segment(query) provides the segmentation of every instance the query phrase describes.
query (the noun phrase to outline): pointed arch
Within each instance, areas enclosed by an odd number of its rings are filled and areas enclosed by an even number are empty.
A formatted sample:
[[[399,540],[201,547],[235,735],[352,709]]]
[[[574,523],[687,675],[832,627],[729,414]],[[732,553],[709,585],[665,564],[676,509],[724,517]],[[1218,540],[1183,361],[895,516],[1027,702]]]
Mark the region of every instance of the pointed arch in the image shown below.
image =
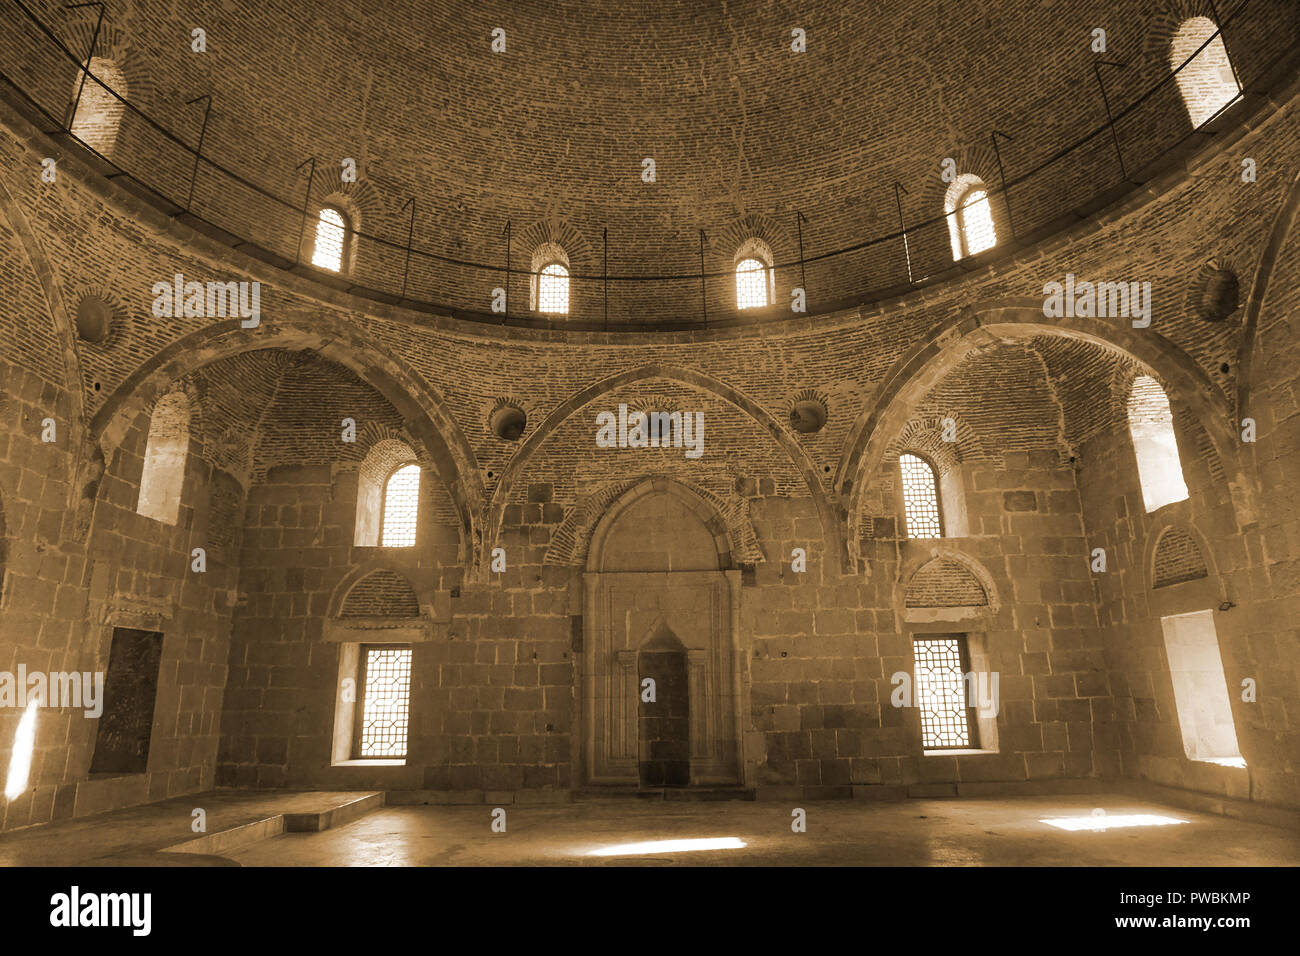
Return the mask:
[[[631,506],[653,494],[667,494],[682,502],[712,536],[719,570],[727,570],[733,567],[732,556],[737,550],[737,543],[722,514],[694,490],[670,478],[656,477],[638,482],[618,496],[610,503],[593,528],[588,546],[586,567],[588,571],[601,571],[604,558],[604,546],[611,531]]]
[[[701,372],[677,366],[654,364],[628,370],[603,379],[572,395],[553,410],[540,425],[531,432],[503,471],[489,505],[485,529],[485,546],[480,553],[481,562],[500,533],[506,505],[514,485],[524,468],[551,435],[566,421],[601,396],[639,381],[658,378],[701,389],[730,404],[748,416],[783,449],[804,479],[819,516],[828,553],[837,557],[843,567],[847,557],[836,516],[809,454],[786,427],[765,409],[730,385]]]
[[[419,457],[432,462],[458,513],[461,525],[461,559],[470,569],[477,563],[481,507],[485,496],[474,453],[439,394],[412,369],[344,323],[322,316],[314,317],[310,328],[293,321],[265,319],[255,331],[242,328],[238,319],[224,321],[178,339],[146,361],[113,392],[90,421],[91,437],[103,445],[107,454],[117,447],[134,417],[176,381],[215,360],[250,351],[275,348],[312,351],[348,369],[380,393],[406,420]]]
[[[891,442],[911,418],[919,402],[966,354],[999,341],[997,334],[1019,336],[1047,334],[1077,338],[1122,351],[1166,382],[1172,400],[1193,412],[1222,461],[1239,528],[1257,521],[1257,493],[1241,458],[1227,398],[1193,359],[1173,342],[1149,330],[1135,330],[1104,320],[1081,318],[1049,319],[1043,315],[1042,299],[1010,298],[974,304],[931,330],[897,360],[877,389],[877,401],[863,408],[852,428],[836,474],[835,488],[847,508],[849,548],[856,547],[863,489]]]
[[[64,388],[71,406],[68,425],[69,435],[68,443],[71,473],[75,478],[69,485],[69,507],[75,507],[86,477],[83,473],[90,455],[87,439],[86,407],[81,365],[77,349],[74,324],[65,307],[64,292],[58,278],[58,273],[27,218],[13,198],[4,181],[6,175],[0,170],[0,219],[6,223],[17,238],[40,285],[56,341],[63,360],[64,372]]]

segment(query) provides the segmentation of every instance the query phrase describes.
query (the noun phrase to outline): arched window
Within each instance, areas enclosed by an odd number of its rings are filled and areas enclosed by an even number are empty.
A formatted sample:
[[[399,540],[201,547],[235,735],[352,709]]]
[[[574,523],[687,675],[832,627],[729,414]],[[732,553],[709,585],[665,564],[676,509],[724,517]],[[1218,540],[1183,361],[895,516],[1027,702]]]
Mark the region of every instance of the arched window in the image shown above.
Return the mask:
[[[538,280],[538,312],[567,314],[569,309],[569,270],[561,263],[553,262],[541,268]]]
[[[381,546],[386,547],[410,547],[415,545],[420,477],[420,466],[411,462],[395,469],[385,483],[381,537]]]
[[[69,131],[86,145],[105,157],[112,155],[125,107],[123,100],[128,96],[123,73],[111,59],[93,57],[89,65],[89,74],[78,72],[70,103],[76,103],[75,112],[69,124]]]
[[[735,268],[737,309],[766,308],[774,302],[774,274],[772,253],[766,243],[761,240],[754,238],[745,242],[737,252]]]
[[[939,501],[939,489],[936,471],[928,461],[914,454],[904,453],[899,456],[907,534],[909,538],[943,538],[943,524]]]
[[[1183,22],[1174,36],[1170,48],[1170,65],[1193,126],[1198,128],[1239,97],[1240,87],[1221,34],[1216,37],[1217,28],[1213,20],[1198,15]]]
[[[564,248],[554,241],[542,242],[534,251],[531,260],[530,295],[530,309],[535,312],[553,314],[568,314],[570,310],[570,260]]]
[[[326,206],[321,209],[318,219],[312,263],[316,267],[335,272],[342,272],[350,229],[346,215],[336,207]]]
[[[188,400],[183,392],[171,392],[159,400],[152,414],[145,452],[137,509],[137,513],[171,525],[177,524],[189,441],[190,413]]]
[[[1150,376],[1143,375],[1135,378],[1130,391],[1127,412],[1146,511],[1151,512],[1167,504],[1187,499],[1188,492],[1182,471],[1170,404],[1162,387]]]
[[[949,226],[954,261],[974,255],[994,247],[997,241],[991,203],[986,186],[978,177],[968,174],[962,174],[949,186],[945,198],[945,210]]]

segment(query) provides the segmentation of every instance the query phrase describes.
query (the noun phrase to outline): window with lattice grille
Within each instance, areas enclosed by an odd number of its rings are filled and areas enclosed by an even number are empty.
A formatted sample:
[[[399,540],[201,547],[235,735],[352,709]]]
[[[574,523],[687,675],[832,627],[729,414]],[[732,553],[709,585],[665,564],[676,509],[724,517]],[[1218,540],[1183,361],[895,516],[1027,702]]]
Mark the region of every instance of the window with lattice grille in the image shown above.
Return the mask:
[[[385,484],[381,547],[408,547],[416,545],[416,537],[420,468],[417,464],[409,464],[396,469]]]
[[[765,307],[769,304],[768,288],[769,284],[768,267],[760,260],[753,258],[746,258],[736,265],[736,275],[737,308],[741,309]]]
[[[997,242],[991,200],[985,185],[979,177],[969,174],[961,174],[949,187],[944,197],[954,261],[975,255],[994,247]]]
[[[408,647],[368,645],[363,647],[361,685],[363,691],[355,751],[356,758],[401,758],[406,756],[409,718],[410,682],[412,650]]]
[[[569,313],[569,272],[561,263],[552,263],[541,269],[538,281],[538,311],[546,313]]]
[[[341,271],[347,231],[346,221],[340,211],[331,207],[323,207],[319,215],[312,263],[316,267],[336,272]]]
[[[944,636],[914,639],[914,652],[916,667],[916,702],[920,712],[923,749],[928,750],[974,748],[969,717],[968,685],[965,679],[965,650],[961,637]]]
[[[899,459],[902,481],[907,535],[911,538],[937,538],[943,536],[942,518],[939,504],[938,483],[935,471],[927,461],[913,454],[902,454]]]

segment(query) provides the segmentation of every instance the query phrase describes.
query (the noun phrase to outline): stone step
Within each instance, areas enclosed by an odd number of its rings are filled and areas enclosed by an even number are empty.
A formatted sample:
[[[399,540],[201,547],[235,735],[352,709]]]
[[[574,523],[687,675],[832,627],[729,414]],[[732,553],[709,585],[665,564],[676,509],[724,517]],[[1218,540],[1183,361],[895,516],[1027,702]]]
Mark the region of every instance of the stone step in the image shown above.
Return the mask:
[[[352,821],[384,805],[384,793],[373,792],[338,803],[307,811],[281,813],[242,825],[206,834],[195,839],[164,848],[162,852],[208,855],[219,855],[288,832],[320,832]]]

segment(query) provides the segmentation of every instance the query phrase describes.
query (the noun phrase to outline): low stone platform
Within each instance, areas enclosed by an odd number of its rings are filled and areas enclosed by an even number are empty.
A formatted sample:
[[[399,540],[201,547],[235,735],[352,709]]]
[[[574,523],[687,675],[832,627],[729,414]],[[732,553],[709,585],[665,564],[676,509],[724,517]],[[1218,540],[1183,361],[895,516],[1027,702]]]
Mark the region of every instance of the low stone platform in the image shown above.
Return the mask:
[[[347,823],[383,805],[383,793],[372,791],[330,792],[319,791],[212,791],[22,830],[0,836],[0,866],[170,866],[239,865],[221,855],[284,833],[317,832]],[[204,810],[206,832],[196,835],[192,828],[196,810]]]

